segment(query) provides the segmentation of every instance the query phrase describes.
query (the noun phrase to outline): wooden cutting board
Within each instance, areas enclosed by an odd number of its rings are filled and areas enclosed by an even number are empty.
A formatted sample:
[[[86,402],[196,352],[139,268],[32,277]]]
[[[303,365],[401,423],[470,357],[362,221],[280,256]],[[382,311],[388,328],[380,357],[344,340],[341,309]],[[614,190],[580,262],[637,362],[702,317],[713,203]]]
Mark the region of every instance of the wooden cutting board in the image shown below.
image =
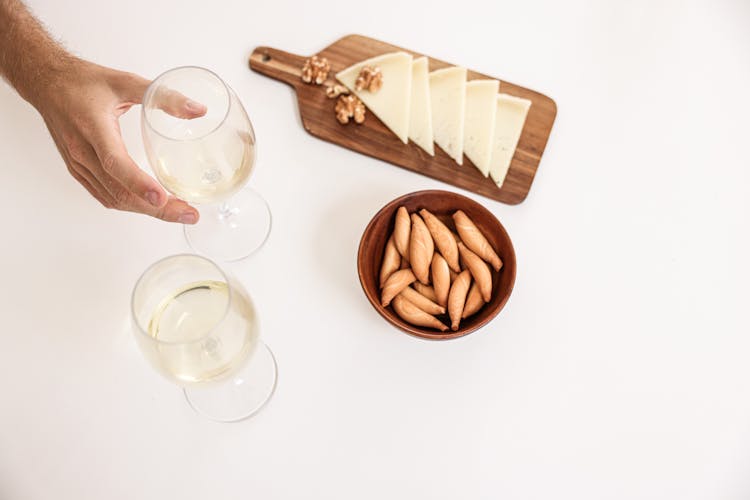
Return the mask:
[[[353,64],[374,56],[395,51],[404,51],[416,57],[423,55],[377,40],[358,35],[349,35],[337,41],[316,54],[328,59],[331,65],[328,81],[321,86],[304,83],[301,79],[301,68],[308,57],[291,54],[284,51],[268,47],[257,47],[250,56],[249,65],[253,70],[291,85],[296,91],[303,126],[311,134],[322,139],[411,170],[507,204],[518,204],[526,198],[543,154],[556,114],[556,103],[547,96],[505,81],[469,70],[468,80],[492,78],[500,81],[500,92],[528,99],[532,102],[521,137],[504,184],[501,189],[489,178],[483,177],[468,158],[464,157],[463,165],[458,165],[436,145],[435,156],[431,157],[412,142],[405,145],[372,113],[368,112],[364,124],[358,125],[353,123],[343,126],[336,120],[334,110],[336,99],[329,99],[325,93],[326,85],[335,83],[335,74]],[[454,65],[433,58],[429,58],[430,71]]]

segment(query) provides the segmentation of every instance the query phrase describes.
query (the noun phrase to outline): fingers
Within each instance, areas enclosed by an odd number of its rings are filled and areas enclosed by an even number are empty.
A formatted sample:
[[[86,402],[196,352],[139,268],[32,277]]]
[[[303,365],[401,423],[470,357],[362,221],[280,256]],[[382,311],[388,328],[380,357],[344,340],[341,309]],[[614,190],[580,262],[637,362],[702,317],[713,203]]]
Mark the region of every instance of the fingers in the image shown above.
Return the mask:
[[[163,207],[157,208],[140,200],[134,199],[129,205],[118,205],[112,198],[106,189],[94,178],[92,178],[90,173],[84,169],[69,168],[70,174],[96,199],[107,208],[113,208],[152,216],[168,222],[176,222],[186,224],[195,224],[199,218],[198,212],[184,201],[171,197]]]
[[[106,208],[114,208],[114,201],[109,193],[93,175],[81,164],[73,160],[68,152],[58,138],[57,134],[50,128],[50,133],[57,148],[66,165],[67,169],[73,178],[77,181],[98,201]]]
[[[157,206],[130,190],[124,182],[113,172],[119,172],[118,168],[111,167],[109,172],[105,169],[104,165],[100,160],[100,156],[92,146],[80,140],[72,148],[75,157],[69,160],[73,167],[71,173],[85,188],[106,207],[149,215],[170,222],[177,222],[187,224],[194,224],[199,220],[199,214],[195,209],[183,201],[167,195],[162,191],[164,198],[163,203]],[[129,168],[135,171],[127,174],[138,173],[146,177],[152,183],[161,189],[157,182],[144,172],[124,152],[124,156],[130,163]],[[122,158],[122,156],[112,155],[112,157]]]
[[[115,179],[111,176],[105,173],[101,167],[97,156],[92,147],[82,139],[67,144],[65,149],[58,148],[66,161],[70,170],[73,169],[81,176],[92,186],[99,191],[106,194],[112,206],[116,205],[127,194],[125,188]]]
[[[167,113],[178,118],[189,119],[197,118],[205,115],[207,111],[207,107],[203,104],[190,99],[184,95],[172,89],[160,88],[153,97],[155,105]]]
[[[70,160],[68,168],[72,176],[88,189],[89,187],[96,192],[95,198],[103,204],[107,208],[114,208],[116,203],[114,198],[106,187],[83,165],[73,160]],[[82,178],[85,184],[78,178]]]
[[[148,215],[170,222],[177,222],[185,224],[195,224],[199,218],[199,212],[184,201],[171,196],[168,197],[166,202],[162,207],[157,207],[131,194],[118,180],[107,175],[101,168],[94,165],[88,168],[81,164],[73,163],[77,167],[69,169],[72,175],[98,200],[106,207]],[[104,183],[94,176],[94,172],[101,176],[109,178],[105,181],[109,187],[105,188]]]
[[[165,196],[164,202],[157,206],[149,201],[137,196],[117,177],[107,172],[103,164],[99,165],[94,162],[94,166],[90,168],[91,171],[98,172],[100,176],[104,177],[108,187],[107,191],[113,194],[113,207],[117,209],[139,213],[155,217],[170,222],[178,222],[186,224],[195,224],[199,218],[198,211],[184,201],[171,196]],[[132,165],[141,172],[136,165]]]
[[[176,222],[186,224],[195,224],[199,219],[199,213],[184,201],[171,196],[163,207],[157,208],[140,200],[136,200],[134,204],[128,207],[124,208],[124,210],[141,213],[155,217],[168,222]]]
[[[155,208],[162,208],[168,199],[166,193],[156,180],[146,173],[131,159],[126,150],[117,129],[116,121],[113,117],[111,122],[104,122],[96,126],[97,134],[92,143],[93,149],[96,155],[96,160],[89,159],[87,166],[92,167],[91,163],[98,163],[103,173],[117,180],[124,189],[109,190],[119,204],[131,204],[130,198],[135,198],[146,202]]]
[[[106,189],[98,179],[94,177],[92,171],[79,164],[80,168],[69,168],[70,173],[106,208],[110,208],[144,214],[170,222],[177,222],[185,224],[195,224],[199,218],[199,212],[182,200],[169,196],[165,204],[160,207],[156,207],[145,201],[128,194],[127,190],[113,177],[109,183],[110,188]],[[114,198],[109,191],[117,193],[118,198]]]
[[[93,185],[86,179],[84,175],[72,168],[68,168],[69,172],[73,178],[79,182],[90,194],[106,208],[113,208],[114,205],[111,202],[101,191],[93,187]],[[106,190],[103,192],[106,193]]]

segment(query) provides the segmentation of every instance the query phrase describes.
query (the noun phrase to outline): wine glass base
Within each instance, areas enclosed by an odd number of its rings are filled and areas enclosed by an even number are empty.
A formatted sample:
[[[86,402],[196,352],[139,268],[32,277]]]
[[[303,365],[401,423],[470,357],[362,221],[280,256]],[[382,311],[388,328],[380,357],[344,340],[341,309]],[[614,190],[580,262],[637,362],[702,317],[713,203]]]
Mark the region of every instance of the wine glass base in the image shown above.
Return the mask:
[[[275,391],[278,372],[275,358],[271,350],[265,344],[261,344],[241,369],[228,379],[216,384],[207,385],[203,387],[191,387],[183,389],[187,401],[196,412],[211,420],[222,422],[235,422],[246,419],[256,414],[269,400]]]
[[[229,262],[243,259],[254,253],[266,242],[271,229],[272,221],[270,209],[265,199],[255,191],[246,187],[233,196],[227,203],[220,206],[209,206],[199,207],[200,219],[198,223],[193,225],[184,225],[184,233],[190,247],[197,253],[208,257],[216,261]]]

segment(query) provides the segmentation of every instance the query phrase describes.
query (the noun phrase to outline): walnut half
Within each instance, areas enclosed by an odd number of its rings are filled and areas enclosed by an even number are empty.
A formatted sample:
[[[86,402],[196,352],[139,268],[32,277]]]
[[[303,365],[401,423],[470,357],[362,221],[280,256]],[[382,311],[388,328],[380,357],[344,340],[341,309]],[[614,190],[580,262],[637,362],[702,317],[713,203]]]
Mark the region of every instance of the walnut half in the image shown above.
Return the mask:
[[[330,70],[330,63],[325,57],[321,58],[314,56],[306,60],[302,68],[301,78],[304,83],[313,83],[319,85],[323,83],[328,78],[328,74]]]
[[[365,89],[373,93],[379,91],[383,82],[382,73],[379,67],[365,66],[360,72],[355,82],[355,87],[358,92]]]
[[[335,107],[336,119],[342,124],[347,124],[352,117],[354,119],[355,123],[360,124],[364,122],[366,109],[363,103],[356,96],[350,95],[340,95]]]
[[[338,97],[340,95],[345,94],[349,94],[349,90],[344,86],[337,84],[332,85],[328,85],[326,89],[326,93],[327,97],[332,98]]]

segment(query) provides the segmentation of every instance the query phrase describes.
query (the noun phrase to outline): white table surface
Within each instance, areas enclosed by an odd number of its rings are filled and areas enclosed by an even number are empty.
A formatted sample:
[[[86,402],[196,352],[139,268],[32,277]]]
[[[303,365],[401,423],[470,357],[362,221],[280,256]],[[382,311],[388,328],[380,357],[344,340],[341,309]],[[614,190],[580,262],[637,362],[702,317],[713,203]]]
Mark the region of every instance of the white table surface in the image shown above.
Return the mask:
[[[1,232],[0,347],[0,499],[125,499],[747,499],[750,495],[750,291],[750,162],[747,149],[750,111],[750,5],[746,1],[684,2],[462,2],[426,7],[402,1],[341,2],[146,0],[123,2],[34,0],[30,4],[54,34],[82,57],[152,77],[170,67],[191,63],[215,69],[238,91],[256,127],[260,160],[251,182],[271,203],[275,226],[262,252],[228,268],[243,280],[260,309],[264,338],[277,354],[281,374],[275,398],[257,417],[237,424],[217,424],[201,418],[187,406],[179,389],[157,375],[138,352],[128,326],[128,298],[138,274],[159,257],[187,251],[180,226],[101,208],[67,173],[38,114],[0,83]],[[433,343],[409,337],[387,325],[370,306],[357,283],[355,256],[360,235],[372,215],[392,198],[418,189],[452,187],[312,138],[301,128],[292,89],[247,69],[250,49],[261,44],[309,55],[349,32],[367,34],[539,90],[558,101],[559,114],[529,197],[520,206],[507,206],[471,194],[501,219],[513,239],[518,257],[517,285],[505,311],[484,329],[460,340]],[[124,138],[135,160],[145,167],[137,112],[122,117]]]

